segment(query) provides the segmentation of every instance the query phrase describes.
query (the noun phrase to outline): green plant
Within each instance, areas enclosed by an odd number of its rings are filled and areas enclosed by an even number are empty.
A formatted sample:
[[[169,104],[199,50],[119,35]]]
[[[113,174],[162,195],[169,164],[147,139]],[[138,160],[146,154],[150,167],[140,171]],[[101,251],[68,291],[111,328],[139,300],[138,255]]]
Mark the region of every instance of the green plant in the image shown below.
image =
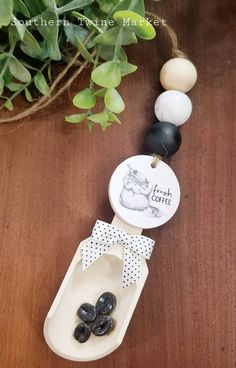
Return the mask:
[[[145,19],[145,4],[143,0],[0,0],[0,37],[1,41],[0,50],[0,92],[2,103],[0,108],[5,108],[11,111],[14,109],[14,101],[17,96],[23,94],[29,103],[34,103],[28,110],[5,119],[0,120],[0,122],[15,121],[34,113],[47,106],[65,90],[87,65],[92,64],[91,81],[87,88],[77,93],[73,100],[73,104],[80,109],[78,114],[66,116],[66,121],[73,123],[78,123],[86,121],[90,129],[97,123],[104,130],[113,123],[120,123],[118,116],[125,108],[125,104],[117,89],[121,82],[123,77],[136,71],[137,67],[128,61],[124,46],[137,42],[137,38],[152,40],[155,36],[155,30],[149,21]],[[52,77],[52,69],[63,62],[65,63],[65,67],[56,77]],[[96,111],[98,99],[103,99],[104,108],[100,112]],[[36,102],[34,88],[41,96]]]

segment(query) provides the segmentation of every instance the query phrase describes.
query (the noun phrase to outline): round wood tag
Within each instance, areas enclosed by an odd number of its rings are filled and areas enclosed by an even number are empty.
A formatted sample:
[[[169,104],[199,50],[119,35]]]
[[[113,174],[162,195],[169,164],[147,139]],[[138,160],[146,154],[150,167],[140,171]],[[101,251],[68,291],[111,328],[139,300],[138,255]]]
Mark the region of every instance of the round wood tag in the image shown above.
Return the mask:
[[[166,163],[159,161],[156,168],[152,168],[153,157],[146,155],[137,155],[129,158],[120,164],[114,172],[111,178],[109,186],[109,199],[112,207],[117,216],[125,222],[136,227],[145,229],[157,227],[167,222],[174,214],[179,206],[180,198],[180,189],[178,181],[173,171]]]

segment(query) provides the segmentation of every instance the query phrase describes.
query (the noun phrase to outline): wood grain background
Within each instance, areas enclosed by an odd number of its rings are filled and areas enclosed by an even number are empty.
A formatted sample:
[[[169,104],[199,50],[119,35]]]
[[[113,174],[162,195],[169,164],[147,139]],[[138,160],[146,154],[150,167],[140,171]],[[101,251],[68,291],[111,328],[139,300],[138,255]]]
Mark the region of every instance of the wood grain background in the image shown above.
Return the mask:
[[[199,72],[198,84],[191,93],[194,109],[191,120],[181,128],[183,143],[181,150],[169,161],[180,181],[182,190],[182,202],[177,214],[170,222],[162,227],[144,233],[156,239],[157,245],[150,263],[150,275],[122,346],[111,355],[101,361],[80,364],[90,368],[236,368],[236,309],[235,268],[236,263],[235,240],[235,164],[236,160],[235,127],[235,48],[234,44],[235,22],[234,16],[236,9],[234,0],[212,1],[167,0],[159,3],[150,2],[150,8],[163,16],[176,29],[182,47],[196,64]],[[1,318],[0,339],[0,368],[50,368],[74,368],[81,365],[64,360],[53,354],[46,345],[42,333],[43,321],[80,240],[88,236],[97,217],[108,222],[114,217],[107,198],[107,186],[113,170],[123,159],[142,151],[143,132],[153,121],[153,105],[156,97],[161,91],[158,79],[159,68],[168,57],[166,44],[159,30],[158,41],[143,43],[142,47],[132,47],[129,52],[132,62],[140,65],[138,74],[128,77],[121,89],[127,103],[122,127],[114,126],[104,134],[97,128],[91,135],[85,127],[70,126],[63,122],[63,116],[71,110],[70,98],[66,95],[52,107],[51,111],[40,115],[22,125],[0,126],[0,313]],[[78,81],[70,91],[71,96],[83,85]],[[82,84],[86,85],[85,74]],[[18,126],[17,131],[9,132]]]

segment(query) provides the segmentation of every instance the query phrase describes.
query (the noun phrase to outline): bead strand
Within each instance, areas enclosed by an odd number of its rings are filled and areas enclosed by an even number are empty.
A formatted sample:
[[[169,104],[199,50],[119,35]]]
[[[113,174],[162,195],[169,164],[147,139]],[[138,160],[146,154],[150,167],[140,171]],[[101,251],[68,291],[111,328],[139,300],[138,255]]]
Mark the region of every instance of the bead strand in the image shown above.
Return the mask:
[[[169,157],[177,152],[181,145],[181,135],[177,127],[182,125],[189,120],[192,112],[192,103],[190,98],[185,94],[193,88],[197,80],[197,71],[193,63],[184,57],[176,57],[167,61],[163,66],[160,73],[160,81],[163,87],[166,91],[160,94],[156,100],[154,110],[158,121],[154,123],[150,129],[146,132],[144,143],[144,151],[150,154],[160,155],[162,158]]]

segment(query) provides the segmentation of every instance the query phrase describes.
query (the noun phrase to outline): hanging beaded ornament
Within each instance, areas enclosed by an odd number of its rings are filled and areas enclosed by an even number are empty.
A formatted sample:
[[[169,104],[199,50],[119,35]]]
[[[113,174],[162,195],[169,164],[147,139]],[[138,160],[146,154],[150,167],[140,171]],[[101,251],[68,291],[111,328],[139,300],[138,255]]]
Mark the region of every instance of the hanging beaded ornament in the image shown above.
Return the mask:
[[[195,67],[178,48],[177,39],[174,31],[166,24],[163,28],[170,38],[172,43],[172,58],[165,63],[160,72],[160,81],[165,91],[157,97],[154,109],[157,120],[146,133],[144,140],[144,155],[139,155],[128,158],[116,168],[111,178],[109,186],[109,199],[116,216],[110,224],[97,220],[90,237],[81,242],[71,263],[55,299],[47,315],[44,326],[44,335],[48,345],[55,353],[67,359],[78,361],[88,361],[101,358],[111,353],[121,344],[148,275],[146,260],[150,259],[155,242],[151,239],[141,235],[143,229],[154,228],[166,223],[175,213],[179,205],[180,199],[180,187],[176,176],[170,167],[162,160],[178,152],[181,144],[181,136],[178,127],[182,125],[189,119],[192,112],[192,104],[190,98],[185,94],[195,85],[197,78],[197,72]],[[157,16],[147,13],[151,17],[160,20]],[[92,306],[97,300],[96,306]],[[78,315],[81,320],[79,324]]]

